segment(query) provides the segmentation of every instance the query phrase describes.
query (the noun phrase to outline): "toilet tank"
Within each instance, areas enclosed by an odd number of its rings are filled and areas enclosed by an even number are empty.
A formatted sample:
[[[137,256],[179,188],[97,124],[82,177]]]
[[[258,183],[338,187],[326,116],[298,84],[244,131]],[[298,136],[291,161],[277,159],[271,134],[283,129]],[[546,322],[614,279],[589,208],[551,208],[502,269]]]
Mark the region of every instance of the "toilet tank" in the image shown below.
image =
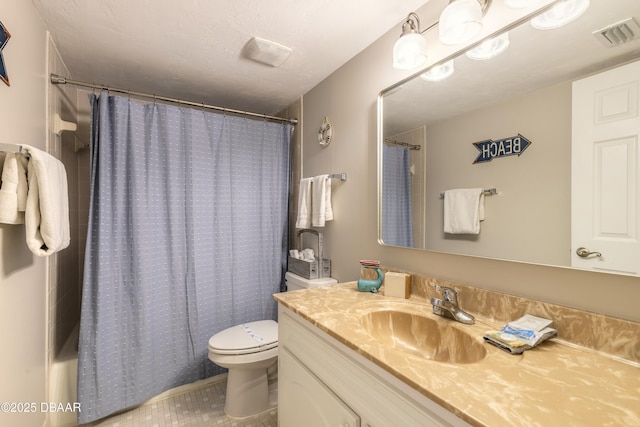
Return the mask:
[[[290,272],[286,272],[285,277],[285,281],[287,286],[287,290],[289,291],[312,288],[320,287],[329,286],[337,284],[337,280],[329,277],[325,278],[311,279],[307,279]]]

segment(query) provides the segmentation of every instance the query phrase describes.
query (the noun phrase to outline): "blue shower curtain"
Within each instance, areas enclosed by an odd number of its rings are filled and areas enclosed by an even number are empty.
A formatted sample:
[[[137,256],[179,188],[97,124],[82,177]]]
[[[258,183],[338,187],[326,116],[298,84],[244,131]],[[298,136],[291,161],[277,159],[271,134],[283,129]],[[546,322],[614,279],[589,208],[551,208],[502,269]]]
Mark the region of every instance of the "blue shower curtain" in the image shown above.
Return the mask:
[[[163,391],[220,372],[207,358],[209,338],[215,333],[234,324],[262,319],[275,319],[277,307],[271,295],[279,291],[286,265],[290,125],[286,125],[165,105],[145,104],[104,93],[92,97],[91,200],[85,262],[80,333],[78,379],[79,423],[86,423],[139,403]]]
[[[383,144],[383,170],[382,213],[382,239],[385,244],[406,247],[413,247],[413,234],[411,197],[410,153],[408,148]]]

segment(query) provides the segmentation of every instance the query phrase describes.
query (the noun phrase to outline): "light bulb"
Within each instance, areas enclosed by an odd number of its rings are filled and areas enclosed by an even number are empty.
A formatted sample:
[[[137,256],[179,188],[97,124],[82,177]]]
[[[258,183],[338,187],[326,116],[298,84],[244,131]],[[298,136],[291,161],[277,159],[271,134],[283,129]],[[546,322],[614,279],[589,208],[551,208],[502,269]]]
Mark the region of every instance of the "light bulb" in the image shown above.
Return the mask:
[[[442,64],[432,67],[425,72],[419,76],[424,80],[434,82],[443,80],[449,77],[453,74],[454,70],[454,60],[451,60]]]
[[[582,15],[588,8],[590,4],[590,0],[562,0],[546,12],[532,19],[530,24],[537,29],[552,29],[560,27],[573,21]]]
[[[403,34],[396,42],[393,49],[393,67],[397,69],[413,69],[425,64],[427,60],[427,43],[422,34],[414,32],[414,33]]]
[[[448,45],[455,45],[464,43],[479,34],[482,29],[482,17],[483,15],[482,8],[478,0],[454,0],[445,8],[440,16],[439,25],[439,36],[442,43]]]
[[[486,60],[494,57],[506,50],[509,45],[509,33],[507,32],[495,38],[486,40],[478,46],[473,49],[468,51],[466,54],[469,58],[476,60]]]

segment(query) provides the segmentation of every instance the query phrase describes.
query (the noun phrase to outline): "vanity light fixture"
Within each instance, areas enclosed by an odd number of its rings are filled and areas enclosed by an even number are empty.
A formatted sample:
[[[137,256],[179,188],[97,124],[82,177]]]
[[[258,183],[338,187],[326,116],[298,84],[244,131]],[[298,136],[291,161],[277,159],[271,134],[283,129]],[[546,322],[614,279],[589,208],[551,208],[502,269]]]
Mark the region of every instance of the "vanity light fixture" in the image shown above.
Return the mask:
[[[427,53],[428,48],[426,40],[423,34],[439,24],[439,36],[441,43],[449,45],[457,45],[470,40],[479,34],[482,29],[482,20],[492,0],[451,0],[440,16],[440,20],[424,30],[420,30],[420,23],[418,15],[414,12],[409,13],[402,26],[402,31],[401,35],[394,45],[393,52],[393,68],[406,70],[417,68],[425,64],[428,58]]]
[[[590,0],[562,0],[556,4],[546,12],[532,19],[530,24],[537,29],[552,29],[560,27],[573,21],[582,15],[588,8],[590,4]]]
[[[484,13],[487,10],[490,0],[451,0],[440,16],[439,25],[439,38],[441,42],[446,45],[458,45],[470,40],[480,33],[482,29],[482,21]]]
[[[468,51],[466,54],[470,59],[477,60],[486,60],[494,57],[505,51],[509,45],[509,33],[505,32],[499,36],[486,40],[476,47]]]
[[[418,15],[412,11],[402,25],[402,33],[399,39],[395,42],[393,50],[393,67],[397,69],[411,69],[416,68],[425,64],[427,60],[427,42],[420,30],[420,23]]]
[[[435,82],[443,80],[449,77],[453,74],[454,70],[454,60],[450,60],[442,64],[436,65],[430,68],[419,76],[425,81]]]

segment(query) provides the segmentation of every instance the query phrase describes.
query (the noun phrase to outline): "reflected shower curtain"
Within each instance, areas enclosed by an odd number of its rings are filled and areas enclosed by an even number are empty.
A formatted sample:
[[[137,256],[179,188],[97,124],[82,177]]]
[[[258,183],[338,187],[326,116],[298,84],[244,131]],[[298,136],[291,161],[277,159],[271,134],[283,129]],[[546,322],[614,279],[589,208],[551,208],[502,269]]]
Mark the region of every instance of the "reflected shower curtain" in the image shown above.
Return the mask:
[[[79,423],[86,423],[139,403],[163,391],[220,372],[207,358],[209,338],[218,331],[241,322],[276,318],[277,308],[271,294],[279,292],[286,265],[290,126],[166,105],[144,105],[126,98],[103,94],[92,96],[91,202],[85,261],[79,348],[78,397],[82,410],[78,415]]]
[[[408,148],[383,144],[383,180],[382,203],[382,239],[385,244],[390,245],[408,247],[413,247],[413,238],[411,194],[410,153]]]

